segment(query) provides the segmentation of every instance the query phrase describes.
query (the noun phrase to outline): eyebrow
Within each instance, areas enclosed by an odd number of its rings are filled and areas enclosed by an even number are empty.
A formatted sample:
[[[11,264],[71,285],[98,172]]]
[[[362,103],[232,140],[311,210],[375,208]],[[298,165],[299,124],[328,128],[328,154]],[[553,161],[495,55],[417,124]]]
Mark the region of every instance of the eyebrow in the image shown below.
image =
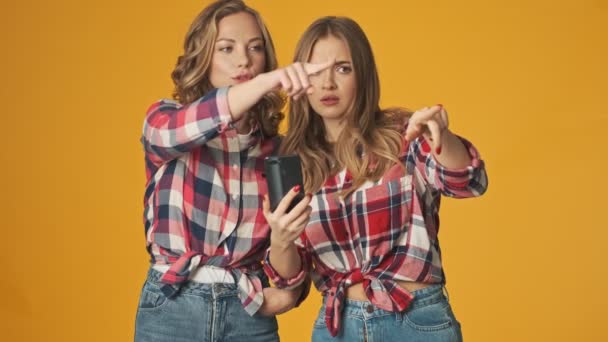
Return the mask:
[[[233,43],[236,43],[236,40],[228,38],[218,38],[216,41],[216,42],[225,41]],[[260,37],[254,37],[249,40],[248,43],[250,43],[254,41],[258,41],[258,40],[263,42],[263,39]]]
[[[336,65],[346,64],[350,64],[353,62],[347,61],[337,61],[333,64]]]

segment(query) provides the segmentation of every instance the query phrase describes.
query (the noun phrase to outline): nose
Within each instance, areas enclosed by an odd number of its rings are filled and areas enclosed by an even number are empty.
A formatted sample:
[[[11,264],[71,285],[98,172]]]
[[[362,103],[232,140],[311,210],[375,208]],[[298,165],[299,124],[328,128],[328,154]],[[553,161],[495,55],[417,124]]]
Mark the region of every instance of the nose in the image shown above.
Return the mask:
[[[238,49],[240,50],[237,54],[236,59],[236,63],[239,68],[249,67],[251,62],[251,58],[250,57],[247,49],[243,49]]]
[[[334,73],[331,67],[328,69],[322,72],[322,89],[327,90],[332,90],[336,89],[337,86],[335,82]]]

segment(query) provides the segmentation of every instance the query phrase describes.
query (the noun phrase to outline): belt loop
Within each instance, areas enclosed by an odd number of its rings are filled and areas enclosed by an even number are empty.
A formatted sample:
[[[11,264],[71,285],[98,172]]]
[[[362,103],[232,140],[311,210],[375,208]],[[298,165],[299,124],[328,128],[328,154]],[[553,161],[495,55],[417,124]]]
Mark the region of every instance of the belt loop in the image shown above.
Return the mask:
[[[216,283],[212,283],[211,286],[212,297],[214,302],[215,302],[218,296],[219,289],[219,285],[221,284]]]
[[[403,317],[405,313],[406,310],[402,310],[404,311],[396,311],[395,314],[395,318],[397,322],[401,322],[403,321]]]

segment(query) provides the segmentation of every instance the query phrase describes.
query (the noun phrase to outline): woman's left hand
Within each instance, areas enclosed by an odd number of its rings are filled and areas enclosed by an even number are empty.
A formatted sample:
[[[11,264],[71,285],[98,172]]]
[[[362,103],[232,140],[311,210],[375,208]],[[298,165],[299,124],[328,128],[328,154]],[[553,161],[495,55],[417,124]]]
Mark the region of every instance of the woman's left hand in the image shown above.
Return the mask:
[[[409,120],[405,135],[405,137],[408,141],[412,141],[422,135],[427,141],[429,141],[437,154],[441,153],[443,138],[448,128],[449,124],[447,111],[443,107],[442,105],[436,105],[431,107],[425,107],[413,113]]]
[[[302,286],[300,286],[292,290],[281,289],[269,287],[263,289],[264,299],[262,306],[259,310],[260,314],[266,316],[272,316],[284,313],[294,308],[301,294]]]

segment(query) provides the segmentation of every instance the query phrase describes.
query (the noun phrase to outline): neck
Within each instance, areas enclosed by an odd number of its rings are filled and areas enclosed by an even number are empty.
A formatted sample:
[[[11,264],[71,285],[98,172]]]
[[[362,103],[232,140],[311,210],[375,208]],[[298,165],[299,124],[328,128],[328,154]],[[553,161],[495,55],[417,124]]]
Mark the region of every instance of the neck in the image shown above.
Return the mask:
[[[340,120],[336,120],[326,119],[328,120],[324,120],[324,124],[326,133],[326,137],[327,141],[331,143],[335,143],[344,128],[346,121],[345,123],[345,120],[338,119]]]

